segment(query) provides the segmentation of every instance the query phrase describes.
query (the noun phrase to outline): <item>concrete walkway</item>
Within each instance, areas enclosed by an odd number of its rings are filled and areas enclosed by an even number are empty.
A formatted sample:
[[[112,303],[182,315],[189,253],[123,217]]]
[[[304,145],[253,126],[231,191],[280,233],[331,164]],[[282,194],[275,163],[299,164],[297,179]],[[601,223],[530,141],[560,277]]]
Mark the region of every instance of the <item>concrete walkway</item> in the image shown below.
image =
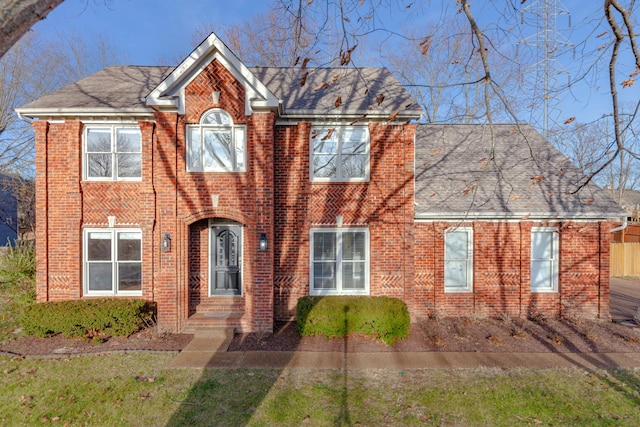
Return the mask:
[[[640,354],[636,353],[489,353],[413,352],[346,353],[338,352],[271,352],[263,351],[241,352],[226,352],[227,348],[233,337],[233,330],[198,329],[191,343],[170,363],[169,368],[217,368],[221,369],[264,368],[371,369],[395,369],[399,370],[422,368],[469,368],[490,367],[506,369],[520,367],[535,368],[578,367],[586,369],[607,368],[629,368],[640,367]]]

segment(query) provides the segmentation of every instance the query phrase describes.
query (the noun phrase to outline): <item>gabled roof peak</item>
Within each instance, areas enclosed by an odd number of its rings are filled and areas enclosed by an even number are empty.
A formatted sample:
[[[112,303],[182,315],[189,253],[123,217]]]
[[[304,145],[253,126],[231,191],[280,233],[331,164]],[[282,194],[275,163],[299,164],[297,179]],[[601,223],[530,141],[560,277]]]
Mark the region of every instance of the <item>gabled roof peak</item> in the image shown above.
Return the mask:
[[[163,110],[174,110],[184,115],[185,101],[184,87],[208,65],[215,60],[219,61],[244,87],[246,92],[245,114],[249,116],[254,109],[278,109],[279,101],[273,94],[215,34],[213,32],[185,58],[159,85],[154,88],[146,99],[146,104],[154,109]]]

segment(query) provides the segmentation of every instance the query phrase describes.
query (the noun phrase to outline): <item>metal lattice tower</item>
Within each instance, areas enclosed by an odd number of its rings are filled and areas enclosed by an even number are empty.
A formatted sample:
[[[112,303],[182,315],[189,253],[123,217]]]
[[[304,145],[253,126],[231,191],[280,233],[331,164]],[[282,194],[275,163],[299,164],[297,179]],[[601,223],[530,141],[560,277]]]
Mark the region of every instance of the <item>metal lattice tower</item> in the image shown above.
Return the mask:
[[[542,128],[544,137],[548,135],[549,127],[549,118],[552,111],[559,113],[559,101],[555,95],[559,88],[558,76],[570,74],[560,64],[557,58],[573,46],[557,29],[558,17],[566,16],[568,23],[567,29],[571,27],[571,16],[568,10],[562,5],[560,0],[536,0],[522,9],[521,21],[525,25],[530,24],[535,30],[534,34],[521,41],[522,43],[533,47],[535,52],[535,63],[528,68],[535,74],[534,94],[532,102],[537,105],[541,100],[543,107]]]

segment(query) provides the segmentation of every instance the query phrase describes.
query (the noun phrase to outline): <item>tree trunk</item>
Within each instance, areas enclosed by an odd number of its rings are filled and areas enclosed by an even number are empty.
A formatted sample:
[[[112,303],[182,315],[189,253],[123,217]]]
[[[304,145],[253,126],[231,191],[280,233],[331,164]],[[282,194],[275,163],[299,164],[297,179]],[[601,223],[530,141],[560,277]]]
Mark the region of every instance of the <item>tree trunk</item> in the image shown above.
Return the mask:
[[[45,17],[52,10],[60,4],[64,0],[0,0],[0,56],[1,58],[20,38],[24,34],[37,22]]]

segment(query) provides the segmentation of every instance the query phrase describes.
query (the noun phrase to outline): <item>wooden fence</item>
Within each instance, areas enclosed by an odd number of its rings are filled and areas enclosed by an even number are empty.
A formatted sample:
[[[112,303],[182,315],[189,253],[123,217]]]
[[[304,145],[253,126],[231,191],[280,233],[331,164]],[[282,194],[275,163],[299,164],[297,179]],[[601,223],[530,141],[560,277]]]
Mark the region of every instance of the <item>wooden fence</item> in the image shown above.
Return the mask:
[[[640,242],[629,242],[625,243],[611,243],[610,260],[610,276],[614,277],[629,276],[640,276]]]

